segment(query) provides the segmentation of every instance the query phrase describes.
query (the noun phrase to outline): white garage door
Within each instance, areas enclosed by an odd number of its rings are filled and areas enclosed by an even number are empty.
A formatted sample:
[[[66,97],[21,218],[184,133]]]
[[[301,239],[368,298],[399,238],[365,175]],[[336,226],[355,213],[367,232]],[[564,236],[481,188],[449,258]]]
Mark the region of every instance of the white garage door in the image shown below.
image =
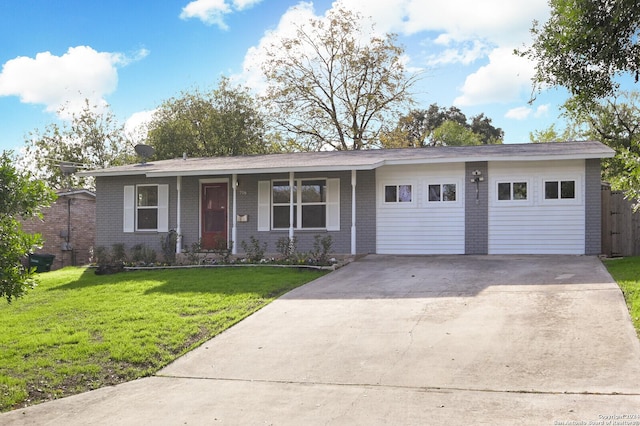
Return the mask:
[[[377,253],[384,254],[463,254],[465,249],[464,226],[464,164],[446,164],[448,165],[384,166],[376,171],[376,191],[377,207],[376,222]]]

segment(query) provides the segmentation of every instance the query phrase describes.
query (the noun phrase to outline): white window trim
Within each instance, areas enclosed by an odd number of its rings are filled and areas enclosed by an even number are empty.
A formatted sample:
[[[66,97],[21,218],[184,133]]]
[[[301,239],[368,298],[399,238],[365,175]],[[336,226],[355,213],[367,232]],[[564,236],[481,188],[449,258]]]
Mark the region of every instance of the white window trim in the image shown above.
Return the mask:
[[[579,176],[559,176],[545,177],[541,179],[541,188],[540,192],[541,204],[546,205],[582,205],[582,194],[583,192],[582,181]],[[545,197],[546,185],[547,182],[560,182],[564,181],[575,181],[575,198],[566,198],[548,199]]]
[[[169,188],[169,184],[139,184],[135,185],[124,185],[123,224],[123,232],[128,233],[138,232],[143,233],[153,233],[168,232],[168,208]],[[157,206],[139,207],[137,203],[138,187],[145,187],[154,186],[158,188],[158,201]],[[138,229],[138,209],[157,209],[157,228],[153,229]]]
[[[491,187],[493,192],[490,196],[493,205],[500,206],[531,206],[534,202],[535,194],[531,178],[525,178],[506,176],[498,177],[493,178]],[[516,200],[512,199],[506,200],[498,200],[499,192],[498,187],[500,183],[511,183],[511,196],[513,196],[513,183],[520,183],[522,182],[526,183],[527,189],[527,198],[523,200]]]
[[[423,194],[425,205],[431,208],[442,208],[458,206],[462,204],[462,197],[464,189],[461,184],[461,180],[441,179],[434,179],[432,180],[425,181]],[[429,196],[429,185],[440,185],[442,191],[442,186],[445,185],[456,185],[456,201],[430,201]],[[442,198],[442,192],[441,193]]]
[[[340,179],[323,177],[296,177],[293,184],[299,187],[302,181],[307,181],[320,180],[325,182],[326,196],[324,202],[306,203],[302,203],[302,191],[297,191],[295,203],[296,209],[296,224],[295,231],[340,231],[340,201],[339,197],[340,185]],[[258,230],[287,231],[290,227],[280,228],[275,228],[273,224],[274,217],[273,212],[274,204],[272,195],[274,182],[285,182],[289,183],[288,179],[274,179],[267,181],[259,181],[269,183],[268,206],[269,206],[268,217],[268,221],[266,221],[266,193],[259,197],[259,211],[260,209]],[[309,205],[325,205],[325,227],[302,228],[302,206]],[[280,203],[276,206],[290,206],[289,203]],[[263,186],[262,191],[259,188],[259,193],[267,191]],[[269,229],[265,227],[267,222]]]
[[[381,182],[378,190],[379,196],[379,206],[389,208],[414,208],[418,205],[417,201],[418,197],[418,186],[416,180],[391,180],[387,181]],[[386,201],[386,186],[395,186],[397,187],[405,185],[411,186],[411,192],[412,198],[410,202],[399,202],[401,201],[389,202]]]

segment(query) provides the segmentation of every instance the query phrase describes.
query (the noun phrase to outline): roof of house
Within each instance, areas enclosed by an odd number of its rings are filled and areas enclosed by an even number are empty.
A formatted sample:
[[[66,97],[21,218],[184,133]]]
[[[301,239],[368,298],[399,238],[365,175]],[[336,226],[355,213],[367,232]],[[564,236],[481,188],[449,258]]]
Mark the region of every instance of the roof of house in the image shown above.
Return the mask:
[[[65,197],[84,196],[96,198],[96,194],[93,192],[89,190],[85,189],[67,189],[65,190],[60,190],[56,191],[57,196],[60,197]]]
[[[511,144],[392,149],[378,149],[354,151],[332,151],[287,153],[225,157],[209,157],[165,160],[80,172],[79,175],[108,176],[143,175],[150,177],[244,174],[319,171],[372,170],[385,165],[429,164],[480,161],[538,161],[605,158],[613,156],[615,152],[600,142],[592,141],[579,142]]]

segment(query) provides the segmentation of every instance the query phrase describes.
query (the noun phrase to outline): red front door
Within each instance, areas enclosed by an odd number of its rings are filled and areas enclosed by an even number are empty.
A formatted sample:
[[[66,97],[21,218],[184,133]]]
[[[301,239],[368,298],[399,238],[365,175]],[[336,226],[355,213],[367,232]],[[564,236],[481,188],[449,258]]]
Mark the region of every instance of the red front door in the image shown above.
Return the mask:
[[[202,192],[201,196],[202,200],[201,241],[201,248],[207,249],[225,248],[227,243],[227,220],[228,216],[227,212],[228,204],[228,187],[227,183],[208,183],[202,185]]]

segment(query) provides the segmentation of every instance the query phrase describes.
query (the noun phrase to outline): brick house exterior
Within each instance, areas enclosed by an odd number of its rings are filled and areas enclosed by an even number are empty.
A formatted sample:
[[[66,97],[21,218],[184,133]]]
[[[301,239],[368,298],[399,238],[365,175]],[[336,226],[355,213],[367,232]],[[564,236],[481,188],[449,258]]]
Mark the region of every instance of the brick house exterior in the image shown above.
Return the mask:
[[[43,248],[36,250],[37,254],[49,254],[56,255],[51,270],[73,265],[85,265],[90,263],[90,252],[95,243],[96,215],[96,197],[94,193],[87,190],[73,190],[71,191],[59,191],[57,200],[48,208],[43,211],[43,220],[33,219],[23,221],[23,230],[29,233],[40,233],[44,240]]]
[[[243,254],[243,243],[255,238],[272,253],[282,239],[295,238],[301,251],[309,251],[318,235],[332,237],[334,254],[555,254],[596,255],[600,253],[600,159],[614,156],[614,151],[596,141],[541,144],[517,144],[352,151],[292,153],[215,158],[180,158],[81,172],[96,177],[97,205],[96,245],[108,247],[119,242],[128,248],[140,243],[158,251],[162,240],[172,231],[179,235],[175,251],[179,253],[196,243],[205,248],[215,247],[207,239],[209,235],[216,235],[232,247],[234,254]]]

